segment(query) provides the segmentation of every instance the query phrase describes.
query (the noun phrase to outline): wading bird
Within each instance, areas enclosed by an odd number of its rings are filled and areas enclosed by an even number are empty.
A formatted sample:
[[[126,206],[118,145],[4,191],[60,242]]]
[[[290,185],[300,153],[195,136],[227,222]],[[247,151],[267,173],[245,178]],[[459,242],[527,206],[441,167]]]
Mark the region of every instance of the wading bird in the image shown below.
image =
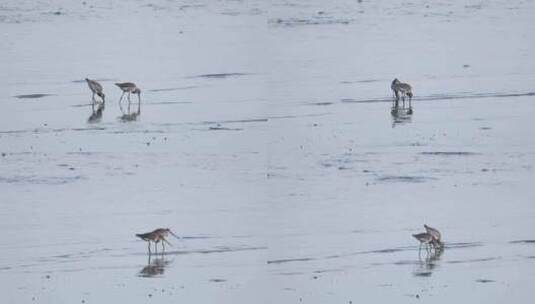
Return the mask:
[[[121,96],[119,101],[119,105],[122,112],[122,107],[121,102],[125,93],[129,94],[127,95],[128,103],[128,112],[130,112],[130,105],[131,101],[130,98],[130,94],[137,94],[138,96],[138,114],[140,111],[140,102],[141,104],[140,95],[141,91],[134,83],[128,82],[124,82],[126,83],[115,83],[115,85],[119,87],[123,92]]]
[[[417,239],[420,243],[419,252],[420,253],[422,245],[425,244],[426,246],[426,250],[428,253],[430,249],[429,248],[431,245],[434,249],[433,241],[435,240],[431,234],[427,233],[421,233],[417,234],[413,234],[412,236]]]
[[[409,98],[409,109],[411,106],[411,100],[413,96],[412,89],[410,85],[406,83],[401,83],[397,78],[393,80],[391,84],[391,88],[394,94],[396,105],[399,100],[400,96],[399,94],[401,93],[401,97],[403,101],[403,106],[405,102],[405,97],[408,96]]]
[[[161,240],[163,248],[163,251],[165,251],[165,243],[166,243],[172,246],[166,239],[169,233],[170,234],[174,236],[175,238],[180,239],[177,235],[176,235],[168,228],[159,228],[151,232],[141,234],[137,234],[135,235],[143,240],[148,242],[148,248],[149,254],[151,254],[150,241],[154,242],[155,250],[156,253],[157,251],[157,245]]]
[[[103,93],[103,89],[102,87],[97,81],[86,78],[85,79],[89,87],[92,92],[92,99],[93,105],[96,103],[95,94],[99,96],[102,100],[102,104],[105,104],[105,94]]]
[[[433,243],[436,246],[442,247],[443,245],[442,241],[441,240],[441,233],[435,228],[428,226],[425,224],[424,223],[424,228],[425,228],[427,233],[431,235],[434,239]]]

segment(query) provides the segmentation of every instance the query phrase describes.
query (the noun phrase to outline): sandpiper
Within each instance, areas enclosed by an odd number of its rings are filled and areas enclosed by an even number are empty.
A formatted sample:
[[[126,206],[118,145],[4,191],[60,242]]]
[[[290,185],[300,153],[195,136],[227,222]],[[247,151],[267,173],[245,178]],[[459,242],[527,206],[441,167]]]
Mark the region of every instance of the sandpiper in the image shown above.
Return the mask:
[[[85,79],[89,87],[92,92],[92,96],[93,106],[96,102],[95,98],[95,94],[99,96],[102,100],[102,104],[106,103],[105,102],[105,94],[103,93],[103,89],[102,87],[97,81],[86,78]]]
[[[151,232],[141,234],[137,234],[135,235],[143,240],[148,242],[148,250],[150,255],[151,253],[150,244],[151,240],[155,245],[155,250],[157,253],[157,243],[162,242],[163,250],[164,252],[165,250],[165,243],[166,243],[172,246],[166,239],[169,233],[178,239],[181,239],[173,233],[169,228],[159,228]]]
[[[412,236],[417,239],[420,242],[419,253],[422,245],[425,244],[426,246],[426,251],[429,251],[429,246],[433,246],[434,239],[432,235],[426,232],[426,233],[413,234]]]
[[[436,248],[437,244],[440,247],[444,246],[441,240],[441,234],[437,229],[424,224],[424,228],[425,228],[427,233],[431,235],[434,239],[433,244]]]
[[[399,100],[399,93],[401,93],[401,97],[403,101],[404,104],[405,101],[405,96],[409,96],[409,107],[411,107],[411,100],[413,96],[412,89],[412,87],[407,83],[402,83],[396,78],[392,81],[391,86],[391,88],[394,93],[395,97],[395,99],[396,105]]]
[[[119,87],[123,92],[121,96],[119,101],[119,105],[122,112],[122,107],[121,102],[123,97],[127,92],[127,98],[129,103],[128,106],[129,106],[128,111],[130,108],[130,102],[131,102],[130,98],[130,94],[137,94],[138,96],[138,112],[140,112],[140,102],[141,104],[140,95],[141,91],[136,85],[136,84],[130,82],[127,82],[123,83],[115,83],[115,85]]]

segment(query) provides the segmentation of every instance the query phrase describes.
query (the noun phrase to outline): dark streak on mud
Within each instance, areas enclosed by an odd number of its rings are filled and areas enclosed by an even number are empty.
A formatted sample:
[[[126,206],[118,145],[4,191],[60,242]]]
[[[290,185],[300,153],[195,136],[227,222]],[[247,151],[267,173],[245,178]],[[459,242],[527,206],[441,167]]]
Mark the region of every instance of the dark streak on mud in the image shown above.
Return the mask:
[[[0,177],[0,183],[15,184],[30,184],[53,185],[61,185],[74,182],[83,178],[82,176],[67,176],[63,177],[55,176],[42,177],[36,176],[13,176],[11,177]]]
[[[414,276],[419,277],[430,277],[432,274],[432,272],[416,272],[415,271]]]
[[[481,155],[480,153],[470,152],[460,151],[456,152],[454,151],[450,152],[442,151],[435,151],[431,152],[422,152],[419,154],[424,155],[444,156],[466,156]]]
[[[232,77],[236,77],[241,76],[252,75],[248,73],[241,73],[237,72],[239,73],[219,73],[207,74],[203,74],[191,77],[189,78],[199,78],[218,79],[222,79]]]
[[[331,102],[317,102],[315,103],[310,103],[307,105],[322,106],[326,106],[334,104]]]
[[[37,94],[31,94],[15,95],[14,97],[21,99],[33,99],[42,98],[48,96],[53,96],[56,94],[43,94],[39,93]]]
[[[380,182],[396,182],[417,183],[421,183],[433,180],[437,180],[437,179],[433,177],[419,176],[383,176],[376,179]]]
[[[535,244],[535,240],[517,240],[513,241],[511,241],[508,243],[515,244]]]
[[[267,264],[279,264],[291,262],[300,262],[316,260],[313,258],[295,258],[293,259],[285,259],[273,260],[269,260],[268,259]]]
[[[483,262],[491,261],[500,259],[502,257],[491,257],[487,258],[474,259],[460,260],[455,260],[447,261],[447,263],[454,264],[468,263]]]

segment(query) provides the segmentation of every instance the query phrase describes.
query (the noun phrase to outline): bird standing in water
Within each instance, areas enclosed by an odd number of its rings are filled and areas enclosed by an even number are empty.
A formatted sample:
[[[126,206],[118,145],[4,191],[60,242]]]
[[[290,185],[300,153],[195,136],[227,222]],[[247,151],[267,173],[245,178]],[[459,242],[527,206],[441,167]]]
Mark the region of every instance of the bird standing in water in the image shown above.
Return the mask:
[[[435,253],[442,251],[443,247],[443,243],[441,240],[441,234],[437,229],[424,224],[424,228],[426,229],[426,232],[417,234],[413,234],[413,237],[417,239],[420,243],[419,252],[420,253],[422,245],[425,244],[426,246],[426,251],[429,252],[430,248],[434,249]]]
[[[429,246],[432,246],[434,239],[432,235],[428,233],[420,233],[418,234],[413,234],[413,237],[417,239],[420,243],[419,252],[420,253],[422,245],[425,244],[426,246],[426,251],[429,252]]]
[[[443,242],[441,240],[441,233],[435,228],[428,226],[425,223],[424,225],[425,230],[426,228],[426,232],[432,236],[434,240],[433,239],[433,244],[435,248],[437,247],[441,247],[443,246]]]
[[[86,78],[85,79],[89,87],[92,92],[92,98],[93,106],[94,106],[96,102],[95,95],[97,95],[101,98],[103,106],[105,103],[105,94],[103,93],[103,89],[102,87],[97,81]]]
[[[409,108],[411,108],[411,102],[413,95],[412,91],[412,87],[407,83],[401,83],[397,78],[392,81],[391,86],[393,93],[394,91],[396,106],[399,100],[399,93],[401,93],[401,97],[403,101],[403,107],[405,104],[405,96],[409,96]]]
[[[119,104],[121,111],[123,111],[121,102],[123,98],[124,95],[127,94],[128,104],[128,114],[130,111],[130,102],[131,104],[130,95],[133,94],[137,94],[138,96],[138,115],[140,112],[140,102],[141,104],[140,95],[141,91],[136,85],[136,84],[130,82],[127,82],[123,83],[115,83],[115,85],[119,87],[123,92],[120,98],[119,103]]]
[[[150,241],[154,242],[155,248],[156,253],[157,251],[157,244],[162,241],[163,251],[165,251],[165,243],[166,243],[172,246],[166,239],[169,233],[170,234],[174,236],[175,238],[180,239],[177,235],[176,235],[168,228],[159,228],[151,232],[141,234],[137,234],[135,235],[143,240],[148,242],[148,247],[149,255],[151,254]]]

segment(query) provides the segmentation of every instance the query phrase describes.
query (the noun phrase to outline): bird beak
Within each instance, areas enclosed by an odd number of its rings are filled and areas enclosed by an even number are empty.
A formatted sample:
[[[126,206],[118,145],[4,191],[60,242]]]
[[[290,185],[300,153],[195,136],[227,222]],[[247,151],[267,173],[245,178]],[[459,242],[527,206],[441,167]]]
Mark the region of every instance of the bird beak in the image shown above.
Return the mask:
[[[180,240],[183,239],[179,237],[170,230],[169,229],[170,234],[174,236],[176,238]]]

